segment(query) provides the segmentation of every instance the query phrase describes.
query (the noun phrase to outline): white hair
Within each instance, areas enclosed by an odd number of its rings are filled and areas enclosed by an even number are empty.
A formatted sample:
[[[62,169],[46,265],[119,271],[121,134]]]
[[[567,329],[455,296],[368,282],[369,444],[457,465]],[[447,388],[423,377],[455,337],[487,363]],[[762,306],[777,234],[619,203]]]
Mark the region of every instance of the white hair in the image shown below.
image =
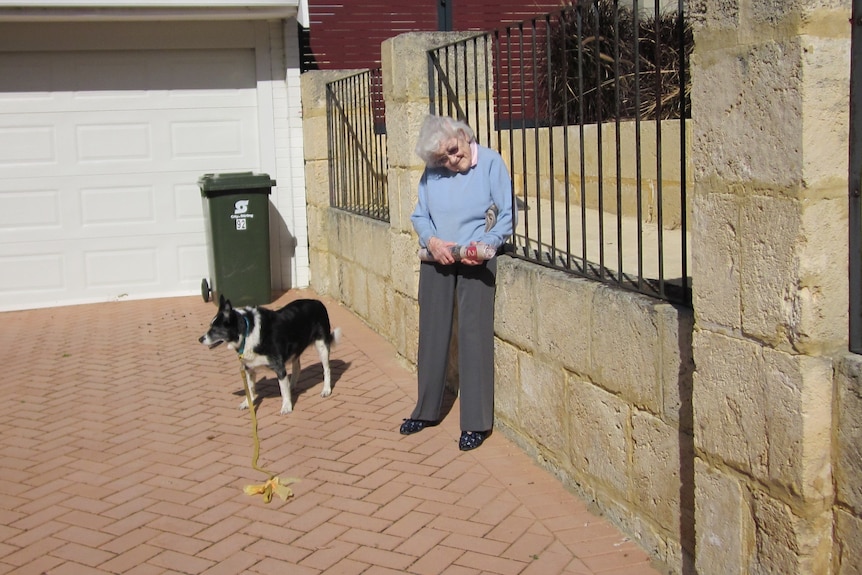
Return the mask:
[[[460,131],[465,136],[468,142],[475,140],[475,134],[469,125],[450,117],[442,116],[428,115],[424,120],[419,132],[415,152],[427,166],[434,166],[439,156],[441,146],[445,141],[458,136]]]

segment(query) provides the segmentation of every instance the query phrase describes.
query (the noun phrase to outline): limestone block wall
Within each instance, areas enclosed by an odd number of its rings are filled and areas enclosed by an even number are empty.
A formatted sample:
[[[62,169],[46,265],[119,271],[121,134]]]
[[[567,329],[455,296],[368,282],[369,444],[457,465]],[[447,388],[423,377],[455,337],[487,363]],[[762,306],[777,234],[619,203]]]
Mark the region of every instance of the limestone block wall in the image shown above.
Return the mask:
[[[835,573],[845,575],[862,573],[862,480],[862,396],[862,358],[854,354],[848,354],[836,360],[836,396],[834,416],[835,460],[834,472],[836,493],[836,503],[834,509],[834,535],[835,539],[834,554]]]
[[[847,247],[847,179],[850,1],[765,2],[696,0],[690,4],[696,44],[692,63],[693,169],[692,230],[695,325],[693,345],[696,368],[693,387],[695,474],[696,571],[703,575],[763,573],[799,574],[860,573],[859,500],[852,494],[860,481],[857,446],[860,416],[858,358],[846,358],[848,322]]]
[[[536,459],[620,526],[672,572],[682,572],[682,566],[690,563],[693,550],[693,456],[691,430],[692,335],[693,317],[692,311],[539,266],[526,261],[503,257],[499,264],[496,321],[496,422]]]

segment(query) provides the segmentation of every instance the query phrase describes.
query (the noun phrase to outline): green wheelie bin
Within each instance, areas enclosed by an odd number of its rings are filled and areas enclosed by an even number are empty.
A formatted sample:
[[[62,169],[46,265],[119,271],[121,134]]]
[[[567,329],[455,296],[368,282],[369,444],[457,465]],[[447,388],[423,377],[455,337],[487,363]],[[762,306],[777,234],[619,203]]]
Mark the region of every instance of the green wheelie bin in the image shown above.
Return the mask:
[[[204,301],[217,301],[222,294],[235,306],[262,305],[272,301],[269,223],[269,195],[276,182],[268,175],[249,172],[234,173],[206,174],[198,179],[202,198],[207,240],[209,281],[206,277],[202,282],[202,294]]]

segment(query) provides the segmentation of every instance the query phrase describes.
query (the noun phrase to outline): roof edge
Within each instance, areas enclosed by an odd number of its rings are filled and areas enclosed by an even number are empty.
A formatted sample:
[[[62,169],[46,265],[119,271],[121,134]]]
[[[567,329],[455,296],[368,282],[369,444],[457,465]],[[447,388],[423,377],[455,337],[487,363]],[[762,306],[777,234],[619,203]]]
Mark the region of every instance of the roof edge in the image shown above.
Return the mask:
[[[30,5],[13,7],[0,6],[0,22],[63,22],[86,21],[150,21],[157,20],[166,21],[189,20],[263,20],[297,18],[299,9],[298,3],[274,2],[242,3],[210,2],[205,5],[193,2],[173,3],[156,2],[144,3],[99,2],[83,3],[72,5],[67,2],[34,2]]]

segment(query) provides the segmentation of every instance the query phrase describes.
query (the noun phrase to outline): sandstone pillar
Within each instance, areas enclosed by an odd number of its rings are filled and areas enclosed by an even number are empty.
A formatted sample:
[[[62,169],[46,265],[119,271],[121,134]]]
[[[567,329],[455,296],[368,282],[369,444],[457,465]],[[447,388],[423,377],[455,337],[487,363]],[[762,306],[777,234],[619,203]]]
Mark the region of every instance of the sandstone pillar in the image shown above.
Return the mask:
[[[693,216],[694,394],[696,571],[701,575],[767,573],[798,574],[831,573],[833,483],[831,461],[833,354],[847,348],[847,154],[850,0],[812,0],[804,2],[767,2],[756,0],[693,0],[689,6],[696,39],[692,65],[693,164],[694,168]]]

